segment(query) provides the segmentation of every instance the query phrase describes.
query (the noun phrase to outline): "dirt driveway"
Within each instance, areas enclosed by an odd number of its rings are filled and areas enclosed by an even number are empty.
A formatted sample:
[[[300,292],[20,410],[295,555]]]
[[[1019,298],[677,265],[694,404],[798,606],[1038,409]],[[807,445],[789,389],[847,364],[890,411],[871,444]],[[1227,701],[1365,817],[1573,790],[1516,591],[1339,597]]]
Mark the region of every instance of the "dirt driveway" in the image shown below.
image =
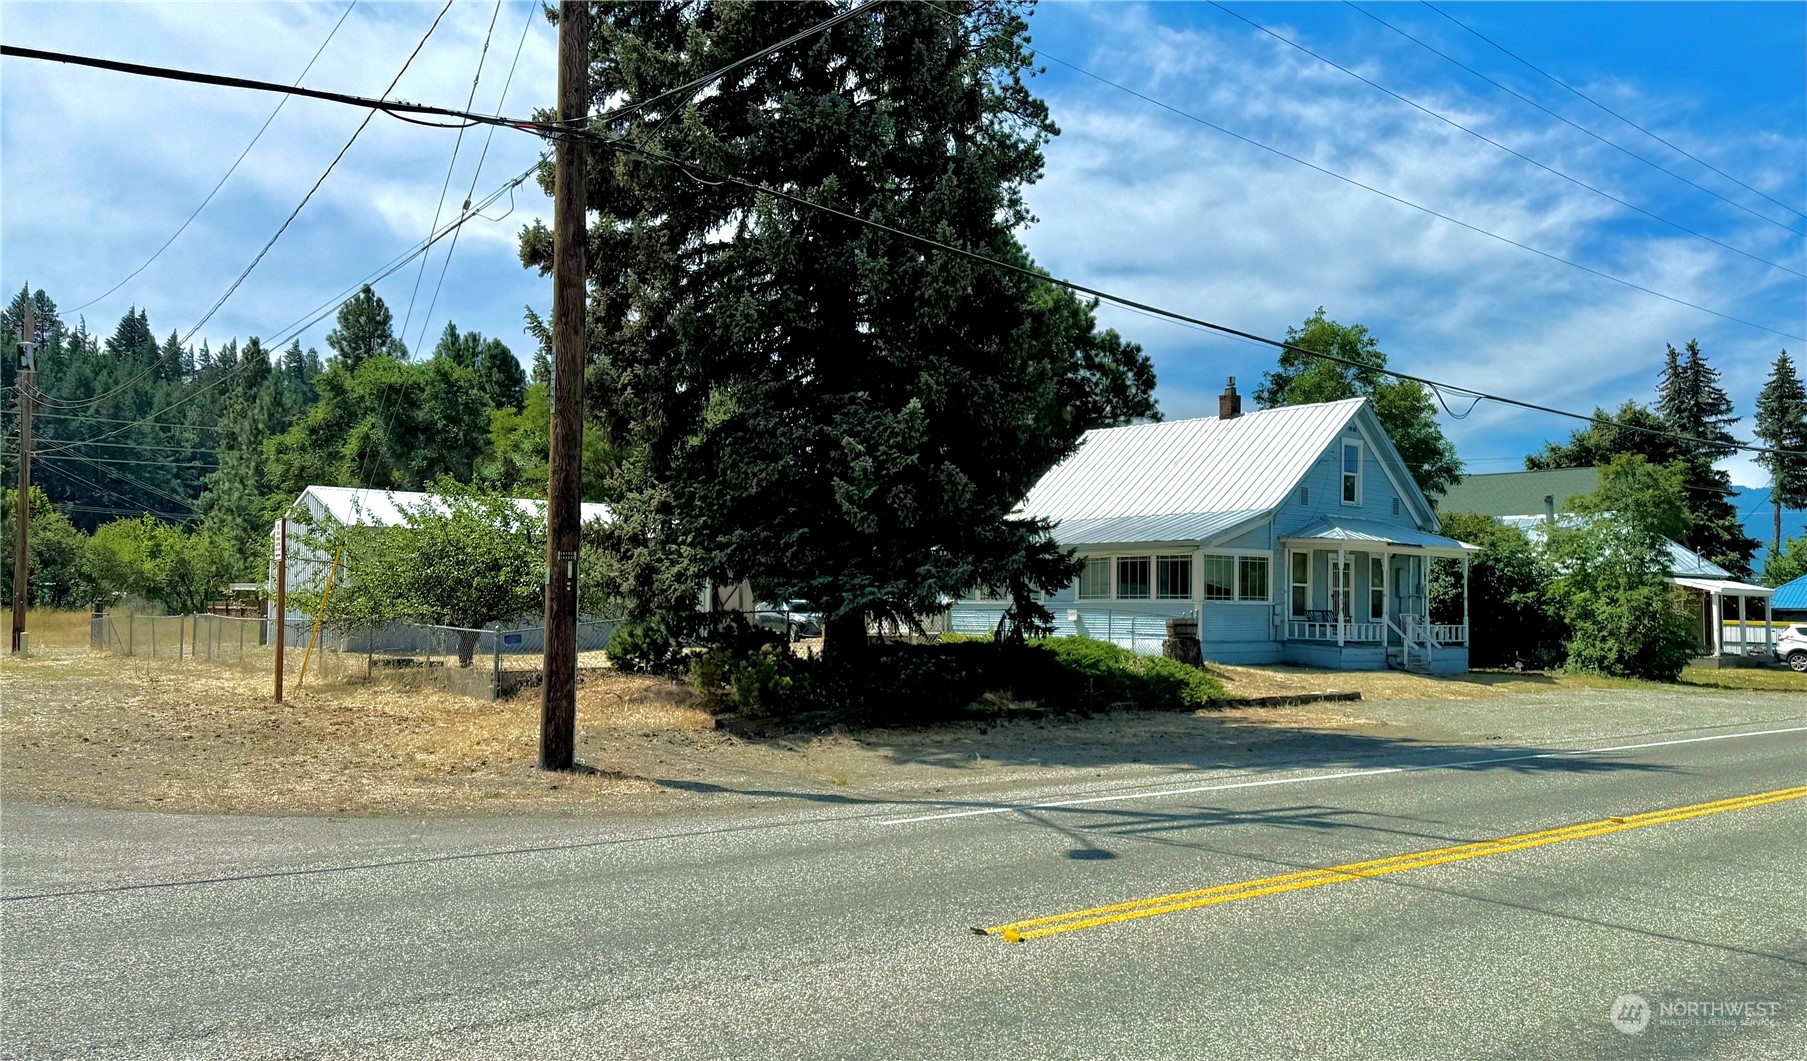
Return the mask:
[[[552,777],[534,769],[539,704],[532,695],[490,703],[382,684],[303,691],[276,705],[263,678],[205,665],[120,659],[68,648],[0,662],[0,800],[17,802],[252,813],[582,813],[608,808],[652,809],[702,800],[755,800],[783,796],[838,799],[877,798],[1253,762],[1310,740],[1314,748],[1344,756],[1431,743],[1513,739],[1559,734],[1578,716],[1572,703],[1675,702],[1674,714],[1690,718],[1714,702],[1776,713],[1807,702],[1807,688],[1739,694],[1542,676],[1477,675],[1450,681],[1395,674],[1350,675],[1287,669],[1222,668],[1234,693],[1247,696],[1350,690],[1364,694],[1359,702],[940,725],[918,729],[738,736],[700,708],[681,683],[610,673],[590,676],[579,695],[578,773]]]

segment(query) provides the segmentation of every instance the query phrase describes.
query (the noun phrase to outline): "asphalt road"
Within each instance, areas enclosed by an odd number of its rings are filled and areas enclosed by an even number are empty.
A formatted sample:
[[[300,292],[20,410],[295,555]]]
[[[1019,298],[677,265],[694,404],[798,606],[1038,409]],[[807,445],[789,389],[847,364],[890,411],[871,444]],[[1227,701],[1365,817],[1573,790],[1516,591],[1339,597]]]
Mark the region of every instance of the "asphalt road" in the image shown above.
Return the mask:
[[[1781,797],[1807,782],[1807,712],[1772,696],[1705,726],[1640,721],[1634,704],[1578,741],[1372,749],[1289,747],[1287,760],[951,799],[878,802],[810,793],[765,793],[758,808],[733,805],[631,820],[423,820],[201,817],[6,806],[4,818],[0,1040],[6,1057],[627,1057],[1240,1058],[1807,1057],[1807,799]],[[1278,876],[1267,892],[1012,943],[970,930]],[[1308,870],[1437,851],[1378,877],[1294,877]],[[1536,846],[1478,849],[1458,845],[1535,833]],[[1547,831],[1623,818],[1588,835]],[[1771,803],[1701,805],[1771,792]],[[1635,817],[1687,806],[1689,816]]]

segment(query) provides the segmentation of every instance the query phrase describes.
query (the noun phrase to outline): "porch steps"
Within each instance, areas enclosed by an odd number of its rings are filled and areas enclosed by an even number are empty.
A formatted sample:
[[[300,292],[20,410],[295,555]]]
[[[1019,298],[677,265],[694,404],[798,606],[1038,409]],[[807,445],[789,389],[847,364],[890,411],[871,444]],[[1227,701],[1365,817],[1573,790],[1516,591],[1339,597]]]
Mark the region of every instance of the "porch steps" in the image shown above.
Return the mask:
[[[1387,669],[1422,674],[1431,673],[1428,663],[1421,653],[1415,655],[1408,666],[1404,661],[1403,653],[1400,648],[1389,646],[1386,653]]]

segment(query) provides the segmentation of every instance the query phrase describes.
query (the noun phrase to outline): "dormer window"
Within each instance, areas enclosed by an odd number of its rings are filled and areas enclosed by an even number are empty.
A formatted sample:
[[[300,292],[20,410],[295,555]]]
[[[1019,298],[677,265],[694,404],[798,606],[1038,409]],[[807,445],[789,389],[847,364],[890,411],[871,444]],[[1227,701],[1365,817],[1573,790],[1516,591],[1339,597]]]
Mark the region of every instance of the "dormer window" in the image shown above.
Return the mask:
[[[1342,504],[1348,506],[1361,506],[1362,458],[1360,442],[1346,441],[1342,445]]]

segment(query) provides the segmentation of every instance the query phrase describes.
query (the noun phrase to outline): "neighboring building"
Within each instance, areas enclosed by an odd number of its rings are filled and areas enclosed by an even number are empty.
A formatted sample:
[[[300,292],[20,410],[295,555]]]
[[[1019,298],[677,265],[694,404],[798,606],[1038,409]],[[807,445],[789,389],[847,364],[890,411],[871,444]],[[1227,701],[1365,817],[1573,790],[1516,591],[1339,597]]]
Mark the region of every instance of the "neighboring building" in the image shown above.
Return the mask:
[[[1461,561],[1465,588],[1467,561],[1479,548],[1439,535],[1437,517],[1364,398],[1242,413],[1233,378],[1220,400],[1220,416],[1088,431],[1078,452],[1045,475],[1026,498],[1020,514],[1052,520],[1059,544],[1075,548],[1085,565],[1076,582],[1046,599],[1059,633],[1098,637],[1144,652],[1158,652],[1168,618],[1197,617],[1204,659],[1228,663],[1289,662],[1340,669],[1383,669],[1392,664],[1445,673],[1468,669],[1466,598],[1461,624],[1431,625],[1426,580],[1434,557]],[[1003,602],[976,598],[954,604],[948,621],[957,631],[988,632],[1002,616]]]
[[[1772,616],[1777,623],[1807,621],[1807,574],[1775,588],[1770,604]]]
[[[1564,509],[1571,498],[1595,492],[1601,483],[1599,469],[1592,467],[1467,475],[1451,486],[1436,505],[1441,513],[1470,512],[1498,518],[1523,514],[1550,514]]]
[[[1668,556],[1664,576],[1690,598],[1698,649],[1703,661],[1765,654],[1775,638],[1770,625],[1770,597],[1776,590],[1736,580],[1729,571],[1676,542],[1664,538]],[[1518,515],[1501,517],[1499,522],[1519,528],[1537,541],[1549,521],[1547,515]],[[1571,520],[1577,517],[1566,515],[1558,518]]]
[[[406,511],[426,506],[443,508],[441,496],[421,492],[317,486],[308,486],[289,508],[286,520],[289,551],[287,582],[288,590],[316,589],[325,584],[333,557],[310,540],[309,528],[329,519],[344,525],[369,526],[396,526],[406,524]],[[602,504],[588,503],[581,505],[583,523],[609,519],[608,508]],[[522,512],[542,513],[547,502],[536,499],[513,499]],[[275,582],[274,558],[268,573],[271,599]],[[286,618],[293,620],[309,618],[291,608]],[[272,524],[272,537],[278,533],[278,525]],[[274,615],[273,598],[268,606]]]

